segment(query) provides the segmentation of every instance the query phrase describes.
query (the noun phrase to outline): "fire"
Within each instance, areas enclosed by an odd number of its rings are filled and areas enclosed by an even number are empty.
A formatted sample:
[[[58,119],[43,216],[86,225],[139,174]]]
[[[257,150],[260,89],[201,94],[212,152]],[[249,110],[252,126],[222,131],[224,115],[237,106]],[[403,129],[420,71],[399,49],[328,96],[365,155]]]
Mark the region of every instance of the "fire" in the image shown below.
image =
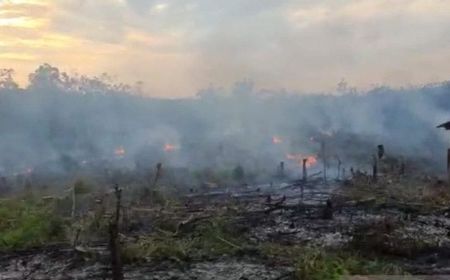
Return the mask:
[[[172,144],[170,144],[166,143],[164,146],[163,150],[166,152],[171,153],[169,152],[173,152],[178,149],[178,147]]]
[[[311,167],[317,164],[317,159],[315,156],[311,155],[305,155],[307,156],[300,154],[287,154],[286,157],[289,161],[290,160],[294,161],[300,165],[304,164],[303,163],[303,160],[306,159],[306,167]]]
[[[275,144],[279,144],[283,143],[283,139],[281,137],[277,136],[273,136],[272,139],[272,143]]]
[[[306,161],[306,166],[309,167],[313,166],[317,164],[317,158],[314,156],[311,155],[306,157],[307,163]]]
[[[287,154],[286,157],[288,160],[298,161],[296,162],[301,162],[303,158],[304,157],[300,154]]]
[[[126,152],[124,148],[125,147],[120,146],[116,148],[114,152],[115,155],[119,157],[121,157],[125,156]]]

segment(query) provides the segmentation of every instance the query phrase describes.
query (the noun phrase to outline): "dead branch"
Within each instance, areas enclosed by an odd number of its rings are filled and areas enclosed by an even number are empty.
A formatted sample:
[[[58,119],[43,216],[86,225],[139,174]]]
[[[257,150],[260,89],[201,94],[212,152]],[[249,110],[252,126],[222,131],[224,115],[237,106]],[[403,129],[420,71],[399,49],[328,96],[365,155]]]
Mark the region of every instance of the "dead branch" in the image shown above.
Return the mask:
[[[114,187],[116,199],[115,215],[112,218],[109,224],[109,236],[110,238],[109,243],[109,247],[111,259],[111,263],[112,277],[113,280],[124,280],[123,269],[123,265],[121,259],[120,252],[119,229],[119,225],[121,205],[121,201],[122,191],[117,184]]]
[[[220,241],[221,241],[226,244],[236,249],[241,249],[243,248],[230,242],[218,236],[214,236]]]

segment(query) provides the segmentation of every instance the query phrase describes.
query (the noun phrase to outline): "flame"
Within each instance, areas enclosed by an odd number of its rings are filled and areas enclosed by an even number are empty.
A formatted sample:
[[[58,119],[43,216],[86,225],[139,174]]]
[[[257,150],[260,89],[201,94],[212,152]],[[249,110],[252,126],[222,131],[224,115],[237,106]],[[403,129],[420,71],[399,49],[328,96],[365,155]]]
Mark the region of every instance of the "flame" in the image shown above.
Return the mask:
[[[279,144],[283,143],[283,139],[281,137],[277,136],[273,136],[272,139],[272,143],[275,144]]]
[[[164,151],[169,153],[172,152],[173,152],[178,149],[178,147],[172,144],[170,144],[166,143],[163,148]]]
[[[317,164],[317,158],[314,156],[310,155],[306,157],[307,163],[306,161],[306,166],[309,167],[311,167]]]
[[[290,160],[294,161],[300,165],[304,164],[303,163],[303,160],[306,159],[306,167],[311,167],[317,164],[317,159],[315,156],[311,155],[305,155],[307,156],[300,154],[287,154],[286,157],[289,161]]]
[[[123,146],[120,146],[116,148],[114,152],[114,153],[116,156],[121,157],[125,156],[126,152]]]

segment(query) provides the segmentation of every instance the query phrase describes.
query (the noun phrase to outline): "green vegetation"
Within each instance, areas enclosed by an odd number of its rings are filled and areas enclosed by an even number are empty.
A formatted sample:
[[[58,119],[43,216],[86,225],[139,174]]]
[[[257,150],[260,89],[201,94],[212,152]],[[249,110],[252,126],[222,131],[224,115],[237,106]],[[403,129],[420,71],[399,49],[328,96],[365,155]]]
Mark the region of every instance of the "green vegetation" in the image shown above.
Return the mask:
[[[359,175],[359,177],[354,178],[344,186],[336,191],[335,196],[335,200],[344,199],[362,202],[371,202],[370,207],[377,207],[389,204],[404,205],[410,210],[415,210],[423,213],[435,211],[435,210],[448,207],[450,200],[450,190],[446,184],[438,180],[430,178],[412,178],[389,174],[384,177],[379,177],[377,182],[372,182],[368,176]]]
[[[402,236],[404,224],[387,216],[382,220],[352,227],[352,241],[339,251],[328,250],[289,244],[271,243],[258,243],[253,239],[247,238],[249,226],[236,217],[245,210],[245,206],[231,202],[224,207],[217,207],[212,211],[208,210],[201,215],[187,215],[176,196],[171,193],[176,189],[155,186],[153,189],[133,188],[126,198],[129,203],[143,197],[142,192],[148,194],[141,209],[123,206],[123,235],[120,240],[123,245],[120,249],[125,263],[151,262],[156,263],[164,261],[183,265],[191,262],[217,259],[226,256],[251,258],[255,260],[293,268],[296,279],[340,279],[345,275],[392,274],[405,274],[401,267],[384,259],[395,256],[407,257],[416,255],[423,250],[434,246],[411,236]],[[55,242],[73,240],[73,244],[88,244],[93,241],[106,241],[111,211],[114,202],[107,193],[95,195],[90,185],[78,180],[71,191],[63,198],[46,197],[40,200],[30,197],[23,199],[0,200],[0,250],[23,249]],[[381,188],[373,186],[369,197],[353,185],[344,190],[354,197],[372,203],[372,199],[367,199],[381,192]],[[140,225],[140,223],[152,229],[133,237],[133,230],[127,231],[133,225]],[[74,216],[70,215],[74,197],[78,198],[79,214]],[[382,193],[374,199],[377,206],[386,193]]]
[[[126,245],[123,250],[123,254],[124,260],[128,262],[142,260],[158,261],[165,260],[172,260],[178,262],[188,261],[194,259],[206,259],[235,254],[242,249],[243,240],[236,238],[236,234],[232,231],[233,227],[228,224],[227,220],[223,217],[218,217],[203,222],[197,225],[194,230],[181,234],[176,234],[163,231],[140,239],[136,242]]]
[[[293,266],[295,270],[295,275],[297,279],[320,280],[326,280],[341,279],[342,276],[349,275],[367,275],[376,274],[399,275],[405,273],[399,266],[379,259],[368,259],[356,253],[327,251],[321,248],[312,248],[297,246],[285,246],[277,244],[266,244],[261,247],[262,252],[270,259],[280,262],[283,264]]]
[[[397,275],[405,273],[401,267],[381,259],[374,258],[367,258],[351,249],[338,252],[325,250],[321,248],[312,248],[300,246],[293,246],[268,243],[253,245],[243,237],[235,238],[240,235],[224,215],[201,222],[187,232],[180,234],[172,234],[162,231],[149,237],[141,238],[136,242],[130,242],[123,248],[123,257],[126,262],[170,260],[180,264],[190,261],[212,259],[223,256],[241,256],[246,254],[250,257],[262,258],[271,263],[293,267],[297,279],[309,279],[313,280],[339,279],[343,276],[348,275],[388,274]]]
[[[202,254],[209,256],[231,255],[237,252],[237,250],[241,249],[244,241],[236,237],[238,234],[235,227],[228,221],[226,217],[217,217],[207,221],[207,222],[198,226],[192,237],[194,241],[194,248]]]
[[[178,239],[166,236],[154,236],[152,237],[146,237],[142,238],[135,243],[127,244],[122,250],[122,255],[124,262],[129,263],[139,261],[156,261],[171,260],[179,263],[185,261],[189,261],[189,253],[192,247],[192,243],[187,239]]]
[[[307,249],[296,259],[295,266],[295,272],[298,279],[309,279],[313,280],[332,279],[338,279],[345,275],[365,275],[382,274],[393,275],[404,274],[403,270],[398,266],[381,260],[369,260],[357,255],[346,253],[327,253],[320,249]]]
[[[0,202],[0,249],[19,249],[34,246],[42,245],[50,242],[61,241],[64,237],[64,224],[63,220],[54,214],[51,206],[31,200],[4,200]]]

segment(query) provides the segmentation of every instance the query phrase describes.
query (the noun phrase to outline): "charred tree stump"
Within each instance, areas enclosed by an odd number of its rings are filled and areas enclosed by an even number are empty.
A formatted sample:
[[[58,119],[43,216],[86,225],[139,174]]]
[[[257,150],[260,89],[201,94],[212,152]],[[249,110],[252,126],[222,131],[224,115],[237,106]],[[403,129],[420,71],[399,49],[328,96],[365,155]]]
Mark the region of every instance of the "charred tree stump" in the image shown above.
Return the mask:
[[[76,215],[76,186],[75,184],[72,188],[72,193],[71,191],[72,199],[72,203],[71,216],[72,220],[74,220]]]
[[[302,176],[303,182],[307,182],[307,164],[308,158],[307,160],[306,158],[302,160]]]
[[[155,176],[151,187],[153,188],[151,189],[154,189],[156,185],[158,182],[158,181],[162,175],[162,163],[157,163],[156,168]]]
[[[281,161],[278,168],[278,177],[280,178],[284,178],[285,176],[285,165],[284,161]]]
[[[384,146],[385,145],[379,145],[377,146],[378,150],[378,159],[382,159],[383,158],[385,153]]]
[[[75,250],[78,244],[79,237],[81,233],[81,228],[77,228],[75,231],[75,232],[72,242],[72,248]]]
[[[373,165],[372,167],[373,171],[372,176],[373,182],[375,182],[376,184],[378,177],[378,162],[376,157],[374,155],[373,157]]]
[[[448,183],[450,187],[450,149],[448,149],[447,158],[447,167]]]
[[[121,206],[121,199],[122,191],[117,184],[114,187],[114,191],[116,198],[116,203],[115,212],[109,224],[109,246],[111,261],[112,280],[124,280],[123,270],[123,266],[120,253],[119,227],[120,214]]]
[[[322,218],[328,220],[334,219],[333,218],[333,205],[331,200],[329,198],[326,202],[326,204],[322,214]]]
[[[341,178],[341,170],[342,162],[339,157],[337,157],[338,165],[337,169],[338,173],[337,176],[337,180],[340,180]]]
[[[321,145],[321,152],[323,164],[323,176],[325,183],[327,180],[327,164],[325,148],[325,142],[326,141],[322,140]]]

